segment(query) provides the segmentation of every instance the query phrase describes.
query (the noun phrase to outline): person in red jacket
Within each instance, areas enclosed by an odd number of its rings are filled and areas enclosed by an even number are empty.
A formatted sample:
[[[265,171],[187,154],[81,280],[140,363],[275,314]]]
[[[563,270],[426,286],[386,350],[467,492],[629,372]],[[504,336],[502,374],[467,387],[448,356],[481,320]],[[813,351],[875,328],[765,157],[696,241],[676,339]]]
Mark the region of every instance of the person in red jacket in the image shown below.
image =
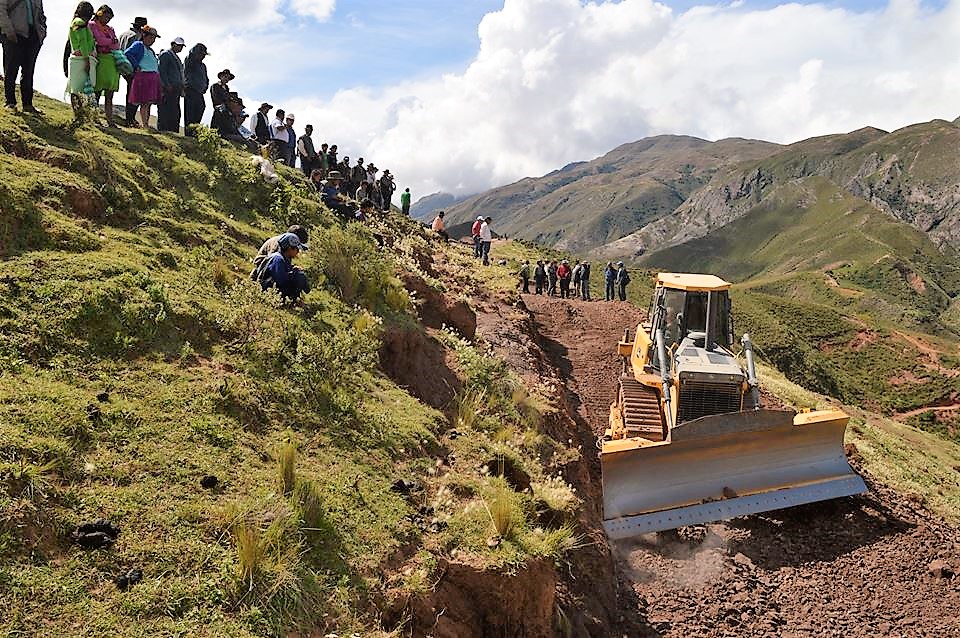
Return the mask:
[[[482,243],[480,237],[480,232],[484,219],[482,216],[478,216],[472,227],[471,231],[474,244],[476,258],[482,258],[482,249],[481,251]]]
[[[568,260],[563,260],[557,270],[557,274],[560,286],[560,298],[570,298],[570,286],[572,273]]]

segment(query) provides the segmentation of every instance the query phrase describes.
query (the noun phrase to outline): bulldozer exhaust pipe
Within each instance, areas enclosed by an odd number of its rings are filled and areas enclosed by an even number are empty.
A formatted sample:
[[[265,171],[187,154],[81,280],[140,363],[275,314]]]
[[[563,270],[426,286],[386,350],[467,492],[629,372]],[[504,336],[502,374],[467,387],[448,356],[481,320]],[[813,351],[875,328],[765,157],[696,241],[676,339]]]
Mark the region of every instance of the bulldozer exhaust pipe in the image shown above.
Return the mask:
[[[757,376],[752,342],[750,338],[749,333],[745,333],[742,338],[742,344],[747,364],[748,384],[750,388],[752,402],[757,410],[760,404],[760,397],[759,384]]]
[[[661,383],[663,392],[664,410],[664,415],[666,419],[667,430],[669,433],[673,426],[672,421],[671,400],[670,389],[672,382],[667,362],[664,330],[662,328],[656,331],[656,345],[661,377]]]

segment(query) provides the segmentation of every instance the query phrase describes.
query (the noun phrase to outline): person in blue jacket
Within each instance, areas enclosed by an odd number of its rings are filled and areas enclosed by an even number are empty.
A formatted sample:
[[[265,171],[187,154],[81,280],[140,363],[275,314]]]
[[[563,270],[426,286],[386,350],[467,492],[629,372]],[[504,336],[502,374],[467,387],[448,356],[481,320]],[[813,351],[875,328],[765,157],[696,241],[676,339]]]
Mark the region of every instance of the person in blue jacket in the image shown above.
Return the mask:
[[[293,261],[305,246],[301,241],[298,236],[292,233],[284,233],[278,241],[278,251],[270,255],[261,265],[257,275],[257,279],[264,290],[275,287],[280,291],[284,298],[296,303],[300,302],[301,295],[310,292],[310,285],[303,271],[293,265]]]
[[[612,263],[608,262],[606,265],[604,272],[605,286],[605,301],[613,301],[615,297],[615,285],[617,272]]]

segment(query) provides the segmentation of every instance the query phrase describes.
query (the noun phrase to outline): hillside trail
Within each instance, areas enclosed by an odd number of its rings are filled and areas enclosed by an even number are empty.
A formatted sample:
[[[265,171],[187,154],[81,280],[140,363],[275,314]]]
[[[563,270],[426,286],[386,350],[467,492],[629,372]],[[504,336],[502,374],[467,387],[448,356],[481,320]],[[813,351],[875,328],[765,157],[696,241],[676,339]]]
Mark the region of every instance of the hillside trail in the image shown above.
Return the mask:
[[[960,578],[944,578],[930,574],[930,564],[939,559],[960,568],[960,531],[928,514],[908,499],[867,478],[871,490],[868,496],[837,500],[757,515],[689,530],[669,539],[651,534],[614,546],[621,578],[629,579],[652,626],[650,635],[667,637],[776,636],[960,636]],[[625,328],[635,328],[644,312],[627,303],[569,301],[533,295],[522,296],[540,338],[540,347],[560,372],[577,423],[588,424],[596,436],[604,431],[622,364],[614,349]],[[599,482],[599,460],[592,448],[585,453],[592,479]]]

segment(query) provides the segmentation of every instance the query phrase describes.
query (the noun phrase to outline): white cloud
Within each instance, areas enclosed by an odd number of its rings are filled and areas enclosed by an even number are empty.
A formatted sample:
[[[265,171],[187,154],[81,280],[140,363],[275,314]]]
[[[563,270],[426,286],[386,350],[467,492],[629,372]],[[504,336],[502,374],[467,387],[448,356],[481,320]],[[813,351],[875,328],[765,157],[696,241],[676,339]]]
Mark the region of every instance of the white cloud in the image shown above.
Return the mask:
[[[858,12],[831,5],[789,4],[755,11],[746,3],[698,7],[679,14],[651,0],[506,0],[503,9],[486,15],[479,25],[480,49],[465,71],[429,78],[401,79],[389,87],[344,87],[327,100],[310,96],[324,84],[324,74],[312,72],[320,56],[336,55],[315,38],[304,48],[310,25],[286,16],[326,19],[334,8],[334,0],[170,0],[143,10],[167,41],[178,35],[208,44],[214,55],[208,62],[211,73],[228,66],[239,77],[234,84],[255,104],[265,99],[296,113],[299,127],[313,122],[317,141],[338,142],[342,153],[371,160],[394,173],[419,196],[439,190],[469,193],[601,154],[621,143],[660,133],[685,133],[713,139],[729,136],[755,137],[782,142],[872,125],[889,129],[937,117],[952,119],[960,109],[960,60],[954,52],[960,33],[960,0],[950,0],[939,10],[926,9],[915,0],[894,0],[883,10]],[[59,61],[68,21],[75,5],[71,0],[46,0],[51,32],[38,69],[38,88],[58,96],[64,84]],[[117,16],[115,28],[122,32],[135,14]],[[378,62],[359,58],[358,69]],[[350,60],[363,53],[362,41]]]
[[[960,0],[952,0],[939,11],[925,9],[913,0],[894,0],[885,10],[858,13],[833,6],[791,4],[755,11],[745,4],[699,7],[678,15],[653,1],[506,0],[503,10],[486,15],[479,27],[481,46],[475,59],[464,72],[379,89],[345,88],[325,102],[305,96],[293,101],[300,123],[314,122],[316,135],[389,168],[419,196],[441,189],[465,194],[530,175],[539,175],[572,161],[594,157],[619,144],[657,133],[683,133],[714,139],[729,136],[755,137],[782,142],[873,125],[889,129],[935,117],[952,118],[960,111],[960,64],[954,50],[960,31]]]
[[[330,18],[335,8],[335,0],[291,0],[291,7],[296,14],[301,16],[314,18],[319,21],[324,21]]]

